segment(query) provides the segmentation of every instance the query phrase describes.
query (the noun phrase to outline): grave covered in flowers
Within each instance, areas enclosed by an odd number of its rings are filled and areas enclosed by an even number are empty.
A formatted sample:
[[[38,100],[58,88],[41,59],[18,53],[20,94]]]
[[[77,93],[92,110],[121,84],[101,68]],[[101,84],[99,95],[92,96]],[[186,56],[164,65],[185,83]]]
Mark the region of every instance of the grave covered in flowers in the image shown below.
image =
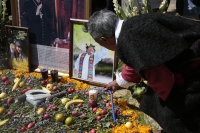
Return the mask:
[[[143,120],[145,115],[137,109],[131,109],[126,99],[117,97],[99,89],[97,95],[97,100],[89,100],[89,90],[94,89],[89,85],[81,82],[77,80],[71,79],[67,76],[60,77],[58,82],[52,82],[51,75],[45,80],[42,79],[40,73],[34,72],[29,73],[23,70],[2,70],[0,73],[0,121],[0,128],[1,132],[9,132],[46,133],[57,133],[66,132],[81,133],[85,132],[94,133],[110,132],[115,133],[149,133],[154,130],[152,126],[144,123]],[[31,102],[27,98],[29,92],[34,92],[31,94],[35,95],[46,96],[43,100],[35,102]],[[40,95],[38,91],[38,90],[43,91]],[[115,108],[111,108],[113,104]]]

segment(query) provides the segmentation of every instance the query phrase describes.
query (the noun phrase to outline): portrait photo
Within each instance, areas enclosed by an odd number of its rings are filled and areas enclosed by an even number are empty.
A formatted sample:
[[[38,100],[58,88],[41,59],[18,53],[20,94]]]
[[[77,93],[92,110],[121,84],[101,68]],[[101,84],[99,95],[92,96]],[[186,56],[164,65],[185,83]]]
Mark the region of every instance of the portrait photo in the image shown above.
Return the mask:
[[[69,48],[69,40],[70,36],[69,28],[70,18],[73,18],[84,19],[84,10],[85,0],[18,0],[19,6],[19,12],[20,16],[19,22],[20,20],[20,26],[29,28],[30,36],[30,43],[33,44],[37,44],[41,45],[57,47],[64,48]]]
[[[113,74],[114,72],[115,57],[115,53],[101,46],[97,43],[94,40],[89,34],[84,32],[83,29],[83,23],[87,21],[87,20],[74,19],[70,19],[71,23],[71,32],[72,34],[70,35],[72,39],[70,47],[70,52],[71,58],[70,56],[71,63],[70,70],[70,74],[72,78],[75,78],[88,81],[92,83],[95,83],[106,84],[112,81],[114,76]]]
[[[25,70],[30,71],[29,64],[29,55],[30,51],[29,46],[29,39],[28,28],[22,27],[15,27],[6,25],[6,31],[7,43],[9,54],[9,67],[13,68],[14,69],[21,69]]]

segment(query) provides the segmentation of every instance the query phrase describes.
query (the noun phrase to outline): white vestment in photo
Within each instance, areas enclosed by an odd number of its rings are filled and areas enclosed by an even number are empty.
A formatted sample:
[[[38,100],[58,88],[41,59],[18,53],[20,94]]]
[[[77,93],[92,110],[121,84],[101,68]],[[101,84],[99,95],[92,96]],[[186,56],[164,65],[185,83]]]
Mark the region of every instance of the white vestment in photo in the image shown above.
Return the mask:
[[[93,81],[95,77],[95,66],[100,60],[101,62],[102,57],[104,57],[107,53],[108,51],[109,50],[103,47],[98,51],[98,52],[94,54],[93,70]],[[91,55],[90,55],[86,53],[84,57],[84,59],[82,65],[83,70],[82,68],[82,74],[81,78],[84,79],[88,79],[88,70],[89,72],[88,67],[89,63],[89,59]],[[80,59],[83,53],[80,53],[78,57],[74,64],[76,70],[79,71]],[[78,78],[78,74],[76,74],[76,78]]]

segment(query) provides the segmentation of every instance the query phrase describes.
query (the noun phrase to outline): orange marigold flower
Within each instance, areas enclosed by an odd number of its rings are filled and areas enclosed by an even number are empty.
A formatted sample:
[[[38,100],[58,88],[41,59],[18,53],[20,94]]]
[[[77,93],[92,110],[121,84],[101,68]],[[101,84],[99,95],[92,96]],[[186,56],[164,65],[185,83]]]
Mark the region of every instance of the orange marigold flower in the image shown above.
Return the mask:
[[[130,109],[126,110],[123,110],[122,113],[124,115],[130,115],[134,114],[134,111]]]
[[[118,101],[118,105],[119,105],[125,108],[129,108],[127,101],[122,99],[118,99],[117,103]]]
[[[134,126],[131,128],[127,128],[126,129],[125,124],[121,124],[123,125],[118,125],[113,128],[112,133],[152,133],[152,128],[148,126],[140,125]]]

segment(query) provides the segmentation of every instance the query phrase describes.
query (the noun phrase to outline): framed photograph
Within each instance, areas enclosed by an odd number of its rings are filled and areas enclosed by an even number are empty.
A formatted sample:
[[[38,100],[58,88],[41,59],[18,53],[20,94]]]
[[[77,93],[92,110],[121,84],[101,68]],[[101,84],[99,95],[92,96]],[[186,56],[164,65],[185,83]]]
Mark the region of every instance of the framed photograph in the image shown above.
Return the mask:
[[[69,56],[70,34],[70,18],[83,19],[88,19],[91,13],[91,0],[14,0],[13,5],[13,9],[17,8],[14,5],[17,3],[18,26],[25,27],[29,28],[29,33],[31,52],[31,57],[30,64],[36,68],[43,67],[47,67],[50,69],[56,69],[65,73],[69,73]],[[13,14],[17,14],[14,11]]]
[[[23,27],[11,26],[7,25],[5,26],[6,30],[7,43],[9,62],[9,67],[13,69],[20,69],[27,70],[29,72],[30,70],[30,66],[29,68],[30,62],[30,55],[29,38],[29,32],[28,28]]]
[[[114,72],[116,68],[116,59],[115,52],[109,50],[104,47],[101,46],[97,43],[94,40],[90,35],[89,33],[85,33],[83,30],[84,22],[87,22],[87,20],[75,19],[70,19],[70,54],[69,61],[70,59],[69,65],[70,63],[69,70],[69,74],[70,78],[72,78],[77,79],[90,84],[104,87],[115,78],[114,73]]]

